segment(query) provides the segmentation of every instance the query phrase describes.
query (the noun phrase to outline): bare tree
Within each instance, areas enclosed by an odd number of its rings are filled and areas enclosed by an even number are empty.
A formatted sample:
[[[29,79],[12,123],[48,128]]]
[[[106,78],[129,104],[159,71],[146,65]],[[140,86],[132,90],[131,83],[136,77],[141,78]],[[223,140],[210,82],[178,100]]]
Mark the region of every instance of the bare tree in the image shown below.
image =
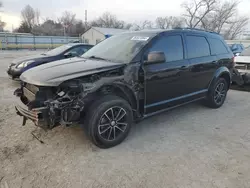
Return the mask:
[[[59,19],[59,21],[62,25],[67,26],[69,26],[75,24],[76,20],[76,15],[68,11],[65,11]]]
[[[4,27],[6,26],[6,23],[2,21],[1,20],[0,18],[0,31],[4,31]]]
[[[202,19],[208,14],[213,11],[214,11],[216,3],[216,0],[198,0],[200,1],[194,0],[190,0],[192,1],[187,1],[182,4],[182,6],[185,10],[185,15],[184,13],[186,25],[191,28],[194,28],[200,25]]]
[[[64,31],[64,35],[66,35],[66,33],[69,34],[72,32],[73,25],[76,23],[76,14],[72,13],[68,11],[65,11],[59,19],[58,18],[59,23],[61,23],[63,27]]]
[[[149,29],[153,28],[153,23],[152,22],[148,20],[145,20],[139,23],[134,23],[132,29],[133,30],[137,31],[140,30]]]
[[[132,26],[128,24],[127,24],[123,21],[122,20],[118,20],[116,16],[108,12],[106,12],[102,14],[98,19],[94,20],[89,24],[92,26],[100,27],[113,28],[120,28],[118,29],[128,28]]]
[[[3,31],[5,26],[6,26],[6,23],[1,20],[1,16],[0,18],[0,31]],[[3,4],[0,0],[0,8],[2,8]]]
[[[175,17],[171,16],[169,17],[158,17],[155,22],[157,28],[164,29],[169,29],[178,27],[182,27],[183,26],[185,21],[184,20],[183,18]]]
[[[168,29],[169,28],[169,24],[168,19],[167,17],[157,17],[155,23],[156,21],[156,27],[162,29]]]
[[[24,9],[21,11],[22,19],[22,20],[30,29],[31,30],[35,24],[35,20],[36,16],[35,10],[29,5],[26,5]]]
[[[187,2],[183,4],[185,11],[186,22],[189,27],[199,27],[208,30],[216,32],[223,35],[227,39],[233,39],[237,37],[245,28],[248,23],[249,19],[248,17],[239,17],[237,7],[240,2],[237,0],[220,2],[219,0],[200,0],[197,3],[196,0],[191,1],[196,3],[187,3]],[[208,4],[202,4],[206,1]]]
[[[249,20],[249,18],[247,17],[238,17],[240,18],[236,19],[230,23],[227,30],[225,30],[223,34],[226,39],[231,40],[232,40],[238,37],[245,29],[248,24]]]
[[[218,2],[216,7],[214,11],[208,14],[202,19],[201,20],[202,26],[204,29],[214,31],[220,33],[225,25],[226,24],[230,24],[233,17],[234,18],[237,14],[237,8],[238,2],[236,1],[233,1],[229,2],[225,2],[221,4]]]
[[[32,33],[36,35],[44,35],[48,36],[49,35],[59,35],[57,34],[61,35],[64,33],[56,28],[56,24],[53,20],[49,19],[45,20],[41,25],[37,25],[32,29]],[[62,26],[61,29],[62,31]]]

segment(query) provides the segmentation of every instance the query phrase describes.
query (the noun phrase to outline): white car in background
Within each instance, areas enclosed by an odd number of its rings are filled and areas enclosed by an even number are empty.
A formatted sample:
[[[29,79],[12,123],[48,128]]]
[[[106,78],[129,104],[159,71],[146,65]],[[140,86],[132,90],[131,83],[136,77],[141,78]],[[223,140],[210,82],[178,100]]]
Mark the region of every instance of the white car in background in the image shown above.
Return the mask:
[[[250,73],[250,48],[245,49],[242,53],[241,53],[237,56],[235,56],[235,68],[238,69],[239,72],[246,72]]]
[[[246,48],[245,50],[238,55],[235,54],[234,60],[235,64],[235,68],[233,70],[232,77],[233,83],[235,83],[240,86],[247,85],[249,85],[250,83],[250,48]]]

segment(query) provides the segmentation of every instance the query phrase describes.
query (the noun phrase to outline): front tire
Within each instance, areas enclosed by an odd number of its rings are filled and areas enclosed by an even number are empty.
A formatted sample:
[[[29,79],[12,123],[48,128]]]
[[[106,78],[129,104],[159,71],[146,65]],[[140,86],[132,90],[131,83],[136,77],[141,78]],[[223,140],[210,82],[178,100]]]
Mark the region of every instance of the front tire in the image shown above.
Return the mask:
[[[228,89],[228,84],[226,80],[222,77],[221,77],[211,86],[208,92],[208,95],[206,101],[206,105],[211,108],[219,108],[223,105],[227,95]]]
[[[86,124],[89,136],[92,142],[97,146],[101,148],[109,148],[117,145],[121,143],[127,136],[131,128],[133,121],[133,115],[131,107],[127,101],[120,97],[111,95],[107,95],[96,101],[92,104],[88,111],[86,118]]]

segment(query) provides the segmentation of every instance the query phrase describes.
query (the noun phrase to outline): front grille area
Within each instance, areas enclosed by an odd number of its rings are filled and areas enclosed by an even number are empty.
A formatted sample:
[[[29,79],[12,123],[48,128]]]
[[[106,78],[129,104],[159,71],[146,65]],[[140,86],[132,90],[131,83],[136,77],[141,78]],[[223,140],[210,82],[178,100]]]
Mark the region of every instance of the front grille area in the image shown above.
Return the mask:
[[[23,93],[26,98],[27,98],[29,102],[32,101],[36,100],[35,99],[35,94],[31,91],[25,87],[23,89]]]
[[[28,84],[25,85],[25,89],[26,88],[34,94],[36,94],[39,90],[39,88],[34,85],[26,83]]]

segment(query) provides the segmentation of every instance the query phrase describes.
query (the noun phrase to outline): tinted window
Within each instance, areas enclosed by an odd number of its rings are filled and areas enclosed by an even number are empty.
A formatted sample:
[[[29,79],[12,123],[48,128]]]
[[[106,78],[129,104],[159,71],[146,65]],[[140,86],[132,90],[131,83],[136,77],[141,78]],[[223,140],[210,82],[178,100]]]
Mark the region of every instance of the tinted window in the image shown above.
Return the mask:
[[[62,53],[72,47],[73,46],[66,44],[68,45],[63,45],[53,49],[45,53],[45,55],[51,55],[49,56],[58,55]]]
[[[210,55],[210,52],[209,45],[205,37],[197,36],[187,36],[186,41],[187,42],[188,58],[194,58],[208,56]]]
[[[221,40],[209,38],[209,40],[211,47],[211,52],[214,56],[214,54],[218,55],[219,54],[223,54],[228,53],[227,49],[224,44],[223,44]]]
[[[166,59],[167,62],[172,61],[182,60],[183,58],[183,52],[182,37],[179,35],[175,35],[177,36],[166,36],[162,37],[156,41],[153,45],[149,50],[149,52],[156,51],[162,51],[165,53]]]

